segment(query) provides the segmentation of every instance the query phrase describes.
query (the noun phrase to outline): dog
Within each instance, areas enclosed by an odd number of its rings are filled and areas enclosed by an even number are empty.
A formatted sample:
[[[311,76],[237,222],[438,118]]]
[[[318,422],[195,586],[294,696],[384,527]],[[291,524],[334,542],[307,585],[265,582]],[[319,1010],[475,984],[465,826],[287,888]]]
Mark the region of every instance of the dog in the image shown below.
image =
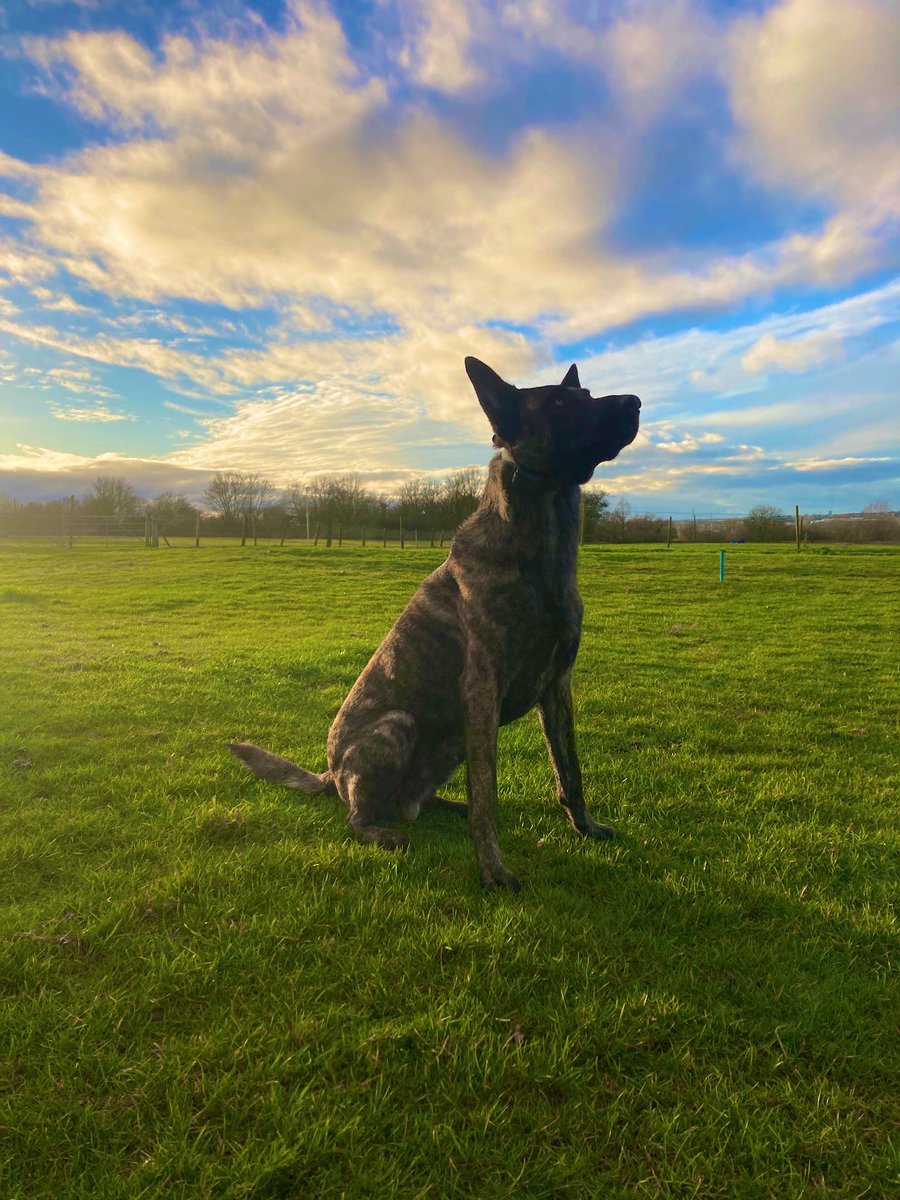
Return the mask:
[[[387,849],[405,848],[409,840],[382,823],[414,820],[422,809],[437,808],[466,814],[484,887],[519,889],[519,880],[502,862],[498,838],[496,761],[498,728],[537,708],[556,779],[557,797],[578,834],[595,839],[611,838],[612,828],[594,821],[586,806],[575,742],[571,678],[579,643],[583,606],[576,584],[580,491],[600,462],[612,460],[636,438],[641,400],[631,394],[595,398],[582,388],[574,363],[560,384],[518,389],[476,358],[467,357],[464,364],[499,451],[491,460],[485,490],[475,513],[458,528],[446,561],[424,580],[351,689],[332,724],[327,741],[328,770],[318,775],[246,742],[230,747],[247,768],[264,779],[312,794],[338,794],[349,810],[348,822],[358,838]],[[436,791],[466,761],[468,806],[441,798]]]

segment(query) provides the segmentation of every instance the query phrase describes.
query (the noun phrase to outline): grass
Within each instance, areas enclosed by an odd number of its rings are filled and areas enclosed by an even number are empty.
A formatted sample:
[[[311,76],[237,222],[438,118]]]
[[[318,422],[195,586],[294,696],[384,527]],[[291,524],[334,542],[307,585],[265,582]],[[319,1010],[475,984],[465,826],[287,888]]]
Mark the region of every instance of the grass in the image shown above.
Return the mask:
[[[587,548],[579,568],[587,621],[575,679],[580,743],[592,811],[621,830],[614,844],[580,842],[555,807],[550,769],[533,716],[501,733],[501,846],[525,888],[520,895],[482,893],[463,822],[440,814],[421,818],[406,856],[356,845],[334,800],[300,797],[250,779],[224,748],[244,736],[321,770],[326,729],[344,694],[418,581],[442,556],[437,550],[79,547],[0,549],[0,689],[6,714],[0,734],[0,1195],[11,1200],[167,1197],[710,1198],[890,1197],[898,1185],[897,881],[898,551],[734,546],[720,585],[717,547]],[[445,794],[465,797],[458,777]]]

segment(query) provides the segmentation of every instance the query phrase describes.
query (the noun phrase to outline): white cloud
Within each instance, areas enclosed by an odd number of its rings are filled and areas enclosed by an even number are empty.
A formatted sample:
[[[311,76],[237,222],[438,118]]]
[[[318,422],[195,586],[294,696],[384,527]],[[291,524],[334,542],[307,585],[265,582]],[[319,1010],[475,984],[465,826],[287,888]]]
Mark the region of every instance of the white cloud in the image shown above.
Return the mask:
[[[103,423],[116,422],[129,419],[127,414],[111,410],[101,403],[85,407],[71,406],[66,408],[56,405],[51,405],[51,412],[57,420],[90,423]]]
[[[757,17],[735,21],[732,38],[731,91],[733,111],[744,132],[744,152],[763,179],[859,208],[896,216],[900,205],[900,6],[892,0],[780,0]]]
[[[840,358],[844,350],[841,337],[828,333],[819,333],[792,339],[778,339],[772,333],[767,333],[752,345],[741,357],[741,363],[745,370],[755,375],[771,367],[786,371],[803,371],[814,365],[819,365]]]
[[[470,55],[473,38],[473,24],[486,22],[487,14],[481,6],[468,0],[442,0],[439,4],[431,0],[402,0],[398,7],[409,31],[399,59],[412,78],[427,87],[451,93],[466,89],[482,80],[482,73],[474,64]]]
[[[624,13],[612,22],[598,48],[600,61],[622,103],[631,116],[642,123],[658,116],[694,79],[717,73],[721,50],[721,31],[705,11],[691,0],[644,0],[627,5]]]

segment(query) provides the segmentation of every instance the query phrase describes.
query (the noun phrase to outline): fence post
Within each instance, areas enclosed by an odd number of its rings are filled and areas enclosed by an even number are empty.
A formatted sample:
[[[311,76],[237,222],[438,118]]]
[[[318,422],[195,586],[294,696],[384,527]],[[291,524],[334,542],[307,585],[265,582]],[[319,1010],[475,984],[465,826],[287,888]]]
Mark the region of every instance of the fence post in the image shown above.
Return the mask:
[[[402,514],[400,517],[400,545],[401,549],[405,549],[404,528]]]
[[[799,505],[795,505],[795,523],[796,545],[796,549],[799,554],[801,548],[801,542],[802,522],[799,511]]]
[[[159,544],[159,526],[157,518],[151,518],[151,548],[158,548]]]
[[[365,548],[366,546],[366,530],[363,526],[362,533],[362,547]]]
[[[673,520],[670,515],[668,519],[667,534],[667,541],[666,543],[668,549],[671,545]]]
[[[332,516],[330,506],[327,507],[326,514],[326,548],[330,548],[332,545]]]
[[[288,527],[286,522],[282,528],[282,532],[280,542],[280,546],[283,547],[286,537]]]
[[[255,512],[251,517],[251,526],[254,546],[257,546],[257,530],[256,517]]]
[[[199,548],[200,544],[200,533],[201,517],[199,511],[196,516],[195,529],[195,548]]]
[[[246,517],[246,513],[242,514],[241,527],[241,540],[240,545],[243,547],[246,543],[246,526],[247,522]]]
[[[69,499],[69,529],[68,544],[70,549],[73,549],[74,539],[74,518],[75,498],[73,494]]]

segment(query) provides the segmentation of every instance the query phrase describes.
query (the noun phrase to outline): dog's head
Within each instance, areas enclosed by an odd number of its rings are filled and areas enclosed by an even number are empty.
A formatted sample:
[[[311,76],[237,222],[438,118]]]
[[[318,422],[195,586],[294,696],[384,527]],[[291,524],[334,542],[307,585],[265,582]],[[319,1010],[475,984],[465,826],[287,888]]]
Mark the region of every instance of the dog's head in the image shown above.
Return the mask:
[[[587,482],[598,464],[615,458],[621,450],[633,441],[638,431],[640,401],[635,395],[615,395],[595,398],[581,387],[576,366],[572,365],[560,385],[520,389],[507,383],[485,364],[473,357],[466,357],[466,370],[494,432],[494,444],[506,448],[521,467],[559,483],[581,484]]]

